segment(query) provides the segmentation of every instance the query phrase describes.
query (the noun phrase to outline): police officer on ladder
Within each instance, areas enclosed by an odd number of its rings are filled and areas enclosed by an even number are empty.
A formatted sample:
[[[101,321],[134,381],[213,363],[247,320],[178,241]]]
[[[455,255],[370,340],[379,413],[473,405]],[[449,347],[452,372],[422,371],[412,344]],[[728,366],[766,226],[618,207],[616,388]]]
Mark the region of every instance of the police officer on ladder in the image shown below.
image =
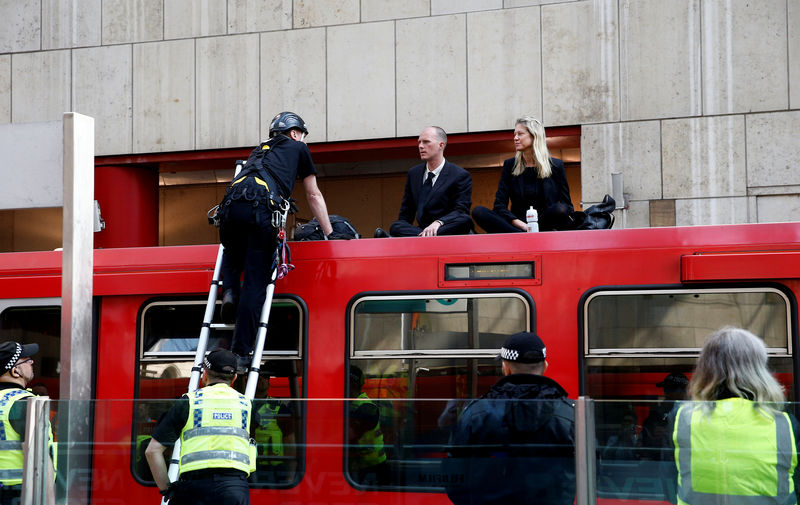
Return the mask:
[[[331,238],[338,238],[333,232],[324,198],[317,185],[315,168],[305,141],[308,130],[303,120],[294,112],[281,112],[272,119],[269,129],[270,139],[256,147],[251,153],[245,166],[227,189],[218,211],[220,226],[220,240],[225,248],[221,270],[223,281],[222,319],[227,322],[237,321],[231,350],[239,356],[239,370],[243,371],[250,362],[248,356],[252,351],[277,245],[277,231],[272,222],[272,213],[281,206],[283,201],[290,198],[297,177],[302,180],[310,209],[319,222],[325,235]],[[244,282],[240,289],[240,276],[244,270]]]
[[[250,505],[247,477],[255,465],[255,445],[250,444],[250,426],[252,402],[229,386],[236,378],[237,357],[229,350],[215,349],[204,358],[203,388],[186,394],[169,410],[163,420],[156,426],[145,454],[155,481],[162,495],[168,498],[170,505]],[[179,436],[181,441],[179,481],[169,483],[167,467],[163,454],[167,444],[172,444]]]
[[[25,389],[34,378],[33,357],[38,351],[39,347],[36,343],[22,345],[16,342],[3,342],[0,346],[0,405],[0,505],[14,505],[20,502],[24,455],[27,449],[24,438],[25,434],[27,410],[27,398],[35,396],[31,391]],[[54,491],[52,485],[54,478],[53,467],[49,465],[47,480],[49,486],[47,503],[54,503]],[[53,457],[52,431],[50,437],[50,456]]]

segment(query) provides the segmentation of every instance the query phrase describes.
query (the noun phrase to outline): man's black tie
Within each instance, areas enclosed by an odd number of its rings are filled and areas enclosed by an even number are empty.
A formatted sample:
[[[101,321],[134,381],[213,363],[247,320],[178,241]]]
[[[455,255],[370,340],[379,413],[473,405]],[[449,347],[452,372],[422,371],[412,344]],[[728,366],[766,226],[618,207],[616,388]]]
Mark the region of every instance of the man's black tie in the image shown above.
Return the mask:
[[[419,196],[417,208],[417,221],[421,223],[421,218],[425,205],[426,204],[432,189],[433,181],[435,174],[428,170],[428,174],[426,179],[422,186]]]

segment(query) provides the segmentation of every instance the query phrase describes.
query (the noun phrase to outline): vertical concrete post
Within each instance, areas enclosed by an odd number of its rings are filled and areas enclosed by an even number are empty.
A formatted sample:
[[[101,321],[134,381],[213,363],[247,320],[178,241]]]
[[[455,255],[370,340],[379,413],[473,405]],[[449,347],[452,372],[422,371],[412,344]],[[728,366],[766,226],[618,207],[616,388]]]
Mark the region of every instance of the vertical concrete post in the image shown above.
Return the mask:
[[[94,119],[74,112],[64,113],[63,222],[61,356],[60,399],[69,399],[67,409],[59,409],[59,473],[65,480],[65,503],[72,505],[88,503],[87,475],[90,469],[91,416],[92,378],[94,363],[92,323],[94,191]]]

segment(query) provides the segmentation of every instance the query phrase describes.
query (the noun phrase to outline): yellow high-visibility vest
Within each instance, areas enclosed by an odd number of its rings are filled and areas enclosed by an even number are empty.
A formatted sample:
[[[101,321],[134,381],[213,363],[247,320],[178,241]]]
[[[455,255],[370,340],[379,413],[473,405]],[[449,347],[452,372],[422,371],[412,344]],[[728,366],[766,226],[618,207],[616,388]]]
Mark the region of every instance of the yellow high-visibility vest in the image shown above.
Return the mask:
[[[19,388],[12,388],[4,391],[0,396],[0,483],[4,486],[12,486],[22,483],[23,471],[23,463],[22,436],[13,429],[9,418],[11,409],[16,402],[25,398],[36,396],[28,390]],[[52,429],[49,426],[49,452],[55,459]]]
[[[797,455],[795,437],[788,414],[770,412],[743,398],[731,398],[717,401],[710,412],[699,403],[688,403],[680,407],[677,413],[673,434],[676,461],[678,468],[678,503],[685,505],[784,505],[796,503],[792,477],[797,466]]]
[[[218,383],[187,394],[189,401],[189,413],[187,421],[181,433],[180,473],[211,468],[230,468],[240,470],[248,474],[251,472],[251,455],[249,431],[250,427],[251,404],[248,399],[226,384]]]

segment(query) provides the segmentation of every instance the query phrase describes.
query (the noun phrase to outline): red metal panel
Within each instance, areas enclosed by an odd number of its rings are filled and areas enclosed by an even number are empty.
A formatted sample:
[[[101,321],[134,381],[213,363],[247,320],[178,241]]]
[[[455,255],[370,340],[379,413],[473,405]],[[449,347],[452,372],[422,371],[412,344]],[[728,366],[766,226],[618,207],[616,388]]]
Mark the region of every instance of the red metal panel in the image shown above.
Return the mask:
[[[718,253],[699,253],[692,255],[686,255],[681,258],[681,277],[683,282],[704,281],[737,280],[790,279],[800,278],[800,250],[796,251],[744,252]]]

